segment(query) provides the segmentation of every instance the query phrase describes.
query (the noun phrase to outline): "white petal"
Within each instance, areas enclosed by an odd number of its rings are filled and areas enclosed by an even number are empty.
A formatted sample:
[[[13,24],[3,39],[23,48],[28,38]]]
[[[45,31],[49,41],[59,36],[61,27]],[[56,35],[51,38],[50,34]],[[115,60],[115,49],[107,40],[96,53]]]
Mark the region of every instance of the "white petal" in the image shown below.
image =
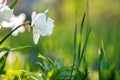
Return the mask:
[[[24,13],[20,13],[22,14],[19,14],[19,16],[14,16],[11,22],[13,25],[13,27],[16,27],[20,25],[25,21],[26,15]]]
[[[21,33],[25,31],[25,27],[23,26],[21,26],[21,27],[17,29],[17,30],[12,33],[13,36],[17,36],[20,32]],[[16,28],[15,26],[12,30]]]
[[[31,19],[32,17],[32,21],[31,25],[33,26],[35,22],[36,16],[36,12],[34,12],[36,11],[32,12]]]
[[[0,4],[4,3],[3,2],[3,0],[0,0]]]
[[[5,0],[3,4],[6,5],[7,4],[7,0]]]
[[[54,21],[50,18],[48,18],[47,21],[47,26],[49,26],[53,28],[54,26]]]
[[[1,23],[2,27],[4,27],[11,28],[13,25],[11,22],[4,21]]]
[[[33,39],[35,44],[37,44],[40,37],[40,34],[37,32],[33,32]]]
[[[39,15],[36,16],[35,27],[41,28],[39,29],[44,29],[46,24],[46,15],[42,14],[42,15],[37,14]]]

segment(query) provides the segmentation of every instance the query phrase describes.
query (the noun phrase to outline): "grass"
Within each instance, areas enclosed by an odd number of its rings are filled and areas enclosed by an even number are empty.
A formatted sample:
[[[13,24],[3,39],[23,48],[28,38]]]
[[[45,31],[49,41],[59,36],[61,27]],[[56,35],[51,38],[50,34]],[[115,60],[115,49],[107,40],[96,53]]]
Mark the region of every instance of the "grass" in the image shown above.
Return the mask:
[[[95,24],[97,25],[90,24],[94,27],[92,27],[92,32],[91,32],[89,17],[90,17],[89,12],[89,2],[87,2],[87,7],[85,12],[82,16],[82,18],[81,22],[76,18],[80,18],[78,14],[81,12],[77,12],[75,16],[76,16],[75,21],[73,19],[69,20],[71,18],[67,17],[68,23],[68,25],[65,21],[59,23],[59,25],[55,25],[58,27],[55,27],[54,34],[50,37],[41,37],[39,45],[35,46],[32,46],[33,49],[24,53],[33,53],[31,58],[30,56],[30,60],[34,62],[36,65],[36,61],[33,61],[38,57],[33,57],[33,55],[37,55],[38,52],[43,53],[42,58],[39,54],[39,59],[40,59],[37,63],[38,69],[37,67],[37,72],[32,69],[34,65],[32,63],[31,66],[28,60],[26,65],[25,63],[25,67],[28,66],[28,70],[18,70],[20,69],[16,70],[21,73],[17,74],[15,70],[12,71],[6,70],[9,69],[5,67],[6,57],[7,55],[10,50],[24,50],[24,48],[32,48],[29,46],[17,47],[16,46],[18,45],[27,44],[32,43],[32,39],[31,41],[29,40],[33,38],[32,37],[25,33],[26,34],[20,34],[20,36],[16,37],[17,38],[13,37],[9,38],[15,43],[16,47],[12,44],[10,45],[15,47],[17,48],[11,49],[10,49],[6,47],[0,47],[0,52],[7,51],[9,51],[1,58],[0,59],[0,63],[4,63],[0,65],[1,78],[6,79],[6,78],[10,79],[9,77],[14,77],[10,80],[25,79],[27,80],[32,79],[37,79],[44,80],[48,79],[53,80],[64,80],[68,79],[73,80],[79,80],[79,79],[83,80],[87,80],[91,79],[91,80],[94,75],[99,77],[99,80],[119,80],[119,71],[117,71],[117,69],[115,65],[110,64],[108,63],[119,63],[119,57],[117,53],[119,53],[119,30],[117,27],[113,27],[109,21],[110,25],[106,24],[107,25],[101,24]],[[103,39],[105,45],[104,47],[102,43],[99,47],[100,49],[100,55],[98,55],[97,50],[98,45],[100,42],[102,38]],[[90,64],[91,66],[92,64],[92,68],[97,65],[92,63],[97,62],[98,69],[97,71],[97,67],[95,71],[90,72],[91,70]],[[54,60],[57,58],[64,59],[62,64],[59,60]],[[2,44],[8,37],[8,36],[2,40],[0,44]],[[42,72],[42,78],[38,75]],[[47,56],[51,55],[52,53],[53,54],[52,58]],[[21,39],[21,37],[28,37],[25,39]],[[20,63],[14,62],[16,63],[12,66],[19,64]],[[70,25],[74,23],[76,24],[74,25],[76,26]],[[105,26],[109,26],[109,28],[105,28]],[[111,59],[114,55],[115,59]],[[10,75],[12,72],[15,75]],[[72,60],[73,64],[70,64]],[[97,60],[98,56],[100,58]],[[85,21],[87,22],[85,25]],[[79,27],[79,23],[81,23],[80,25]],[[109,68],[107,65],[109,64]],[[3,74],[5,77],[3,78]],[[11,35],[11,32],[10,34],[7,35]],[[69,33],[70,37],[68,35]],[[62,58],[59,57],[62,56]],[[73,58],[73,60],[70,59]],[[89,35],[91,34],[92,36]],[[1,40],[1,35],[0,38]],[[20,41],[15,41],[18,40]],[[20,62],[22,61],[17,61]],[[22,68],[25,69],[27,68]],[[10,76],[8,77],[9,74]]]

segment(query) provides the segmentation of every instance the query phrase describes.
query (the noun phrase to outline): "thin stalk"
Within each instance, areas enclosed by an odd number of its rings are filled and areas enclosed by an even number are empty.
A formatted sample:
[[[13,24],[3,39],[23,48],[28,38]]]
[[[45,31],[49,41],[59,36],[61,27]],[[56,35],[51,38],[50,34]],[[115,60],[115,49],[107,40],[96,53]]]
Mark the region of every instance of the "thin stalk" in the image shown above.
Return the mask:
[[[23,25],[31,23],[28,21],[20,25],[11,31],[0,41],[0,46],[12,33]]]

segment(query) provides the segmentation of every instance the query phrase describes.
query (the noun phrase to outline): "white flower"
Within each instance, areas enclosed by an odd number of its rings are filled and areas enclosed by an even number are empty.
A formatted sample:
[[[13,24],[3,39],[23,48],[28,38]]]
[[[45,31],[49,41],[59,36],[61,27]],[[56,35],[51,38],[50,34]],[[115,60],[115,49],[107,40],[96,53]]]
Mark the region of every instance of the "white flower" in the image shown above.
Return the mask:
[[[0,0],[0,4],[3,3],[4,0]]]
[[[0,0],[0,4],[4,3],[2,4],[6,5],[7,1],[8,0]]]
[[[26,15],[23,13],[19,14],[21,15],[15,16],[13,17],[9,23],[5,21],[3,21],[1,25],[5,27],[9,27],[13,29],[12,30],[19,26],[19,25],[23,24],[24,20],[25,22]],[[19,34],[17,33],[24,32],[25,31],[25,27],[23,26],[22,26],[16,30],[12,33],[13,36],[17,36]]]
[[[8,21],[9,22],[13,16],[13,9],[10,9],[9,6],[6,5],[7,0],[5,0],[3,4],[0,4],[0,24],[4,21]]]
[[[43,13],[38,13],[37,15],[35,11],[34,11],[31,16],[32,17],[32,21],[31,25],[33,26],[33,39],[35,44],[37,44],[40,37],[41,36],[45,36],[53,34],[52,33],[52,31],[54,26],[54,22],[51,18],[47,18],[46,20],[46,13],[49,11],[47,10]]]

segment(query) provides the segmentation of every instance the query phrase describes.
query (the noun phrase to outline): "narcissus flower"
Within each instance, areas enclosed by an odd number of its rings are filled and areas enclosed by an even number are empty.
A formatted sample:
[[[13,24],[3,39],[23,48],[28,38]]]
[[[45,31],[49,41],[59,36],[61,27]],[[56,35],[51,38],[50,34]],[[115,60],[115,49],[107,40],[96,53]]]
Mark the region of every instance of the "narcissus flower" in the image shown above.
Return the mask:
[[[13,16],[13,9],[10,9],[9,6],[6,5],[7,0],[5,0],[3,4],[0,4],[0,24],[4,21],[8,21],[9,22]]]
[[[50,17],[46,18],[46,13],[49,11],[47,10],[43,13],[38,13],[37,15],[35,11],[34,11],[31,16],[32,20],[31,26],[33,26],[33,39],[35,44],[37,44],[40,37],[40,36],[44,36],[51,35],[53,30],[54,24],[54,22]]]
[[[17,16],[12,17],[11,21],[9,23],[5,21],[3,21],[1,25],[5,27],[13,28],[12,29],[12,30],[19,26],[19,25],[23,24],[24,20],[25,22],[26,16],[24,13],[22,13]],[[13,36],[17,36],[19,34],[17,33],[24,32],[25,31],[25,27],[23,26],[20,27],[12,33]]]

